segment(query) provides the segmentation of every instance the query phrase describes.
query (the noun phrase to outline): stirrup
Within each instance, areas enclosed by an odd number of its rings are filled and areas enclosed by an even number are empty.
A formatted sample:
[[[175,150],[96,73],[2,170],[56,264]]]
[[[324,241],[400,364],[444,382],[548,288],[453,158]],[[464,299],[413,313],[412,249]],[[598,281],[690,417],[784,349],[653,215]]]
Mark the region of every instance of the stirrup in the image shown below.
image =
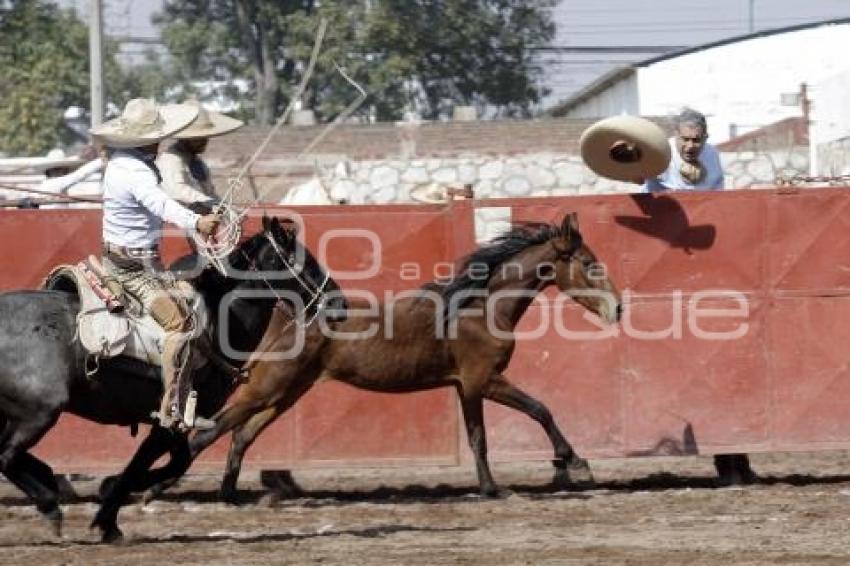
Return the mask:
[[[210,430],[216,426],[216,422],[200,416],[196,416],[197,397],[197,391],[191,390],[188,396],[182,418],[180,422],[180,427],[185,430]]]
[[[200,431],[210,430],[216,427],[216,422],[213,420],[205,418],[200,416],[196,416],[190,426],[184,420],[182,424],[193,430]]]

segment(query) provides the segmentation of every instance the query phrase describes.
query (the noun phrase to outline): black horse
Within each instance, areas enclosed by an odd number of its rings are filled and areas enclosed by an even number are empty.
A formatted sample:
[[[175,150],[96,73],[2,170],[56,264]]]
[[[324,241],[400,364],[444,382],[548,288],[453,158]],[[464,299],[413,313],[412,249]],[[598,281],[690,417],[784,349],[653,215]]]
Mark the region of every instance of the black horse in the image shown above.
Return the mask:
[[[150,414],[157,409],[162,391],[160,368],[122,357],[102,361],[96,375],[86,376],[86,354],[75,339],[78,300],[74,293],[40,290],[0,293],[0,472],[33,500],[40,511],[60,533],[62,517],[58,502],[58,488],[51,467],[28,452],[56,422],[63,410],[98,423],[133,426],[143,423],[152,424]],[[210,355],[220,361],[195,371],[194,379],[199,398],[198,413],[207,417],[218,411],[237,384],[234,373],[225,370],[224,361],[236,366],[242,363],[234,352],[252,352],[260,342],[277,302],[286,296],[292,299],[285,308],[287,312],[300,308],[323,309],[331,319],[347,307],[336,282],[328,276],[309,251],[300,244],[294,231],[275,219],[263,218],[263,231],[244,241],[227,259],[228,277],[211,268],[203,269],[193,282],[208,306],[214,337],[227,318],[227,336],[233,357],[228,357],[217,342]],[[107,491],[92,526],[100,528],[104,542],[122,537],[117,525],[118,512],[128,495],[183,472],[189,463],[187,436],[153,426],[127,467]],[[169,452],[171,459],[162,468],[148,471],[158,458]],[[290,267],[301,277],[268,277],[263,274],[288,272]],[[233,298],[242,291],[243,298]]]

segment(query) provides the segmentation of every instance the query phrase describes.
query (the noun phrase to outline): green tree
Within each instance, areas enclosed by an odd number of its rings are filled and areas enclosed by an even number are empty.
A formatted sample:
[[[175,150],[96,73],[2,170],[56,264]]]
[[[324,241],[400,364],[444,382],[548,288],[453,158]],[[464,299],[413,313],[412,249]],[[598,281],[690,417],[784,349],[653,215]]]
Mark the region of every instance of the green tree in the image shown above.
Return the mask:
[[[381,64],[379,81],[395,92],[406,92],[407,96],[426,118],[435,119],[446,114],[450,105],[460,104],[494,108],[502,116],[529,115],[531,104],[538,102],[543,93],[536,83],[541,71],[534,63],[533,48],[549,44],[555,31],[549,12],[556,2],[548,0],[378,0],[369,17],[366,43],[369,50]],[[398,109],[391,106],[379,108],[379,115],[397,115]]]
[[[406,109],[417,109],[428,119],[444,115],[453,103],[494,107],[502,115],[526,114],[542,93],[535,85],[539,70],[533,65],[532,48],[547,43],[555,32],[548,13],[555,0],[294,0],[168,0],[156,21],[162,26],[164,40],[175,59],[182,82],[219,81],[231,87],[240,79],[250,81],[256,123],[270,124],[289,101],[304,72],[320,18],[328,19],[329,26],[316,72],[303,101],[325,120],[334,116],[356,95],[334,68],[338,63],[371,94],[369,103],[380,119],[398,119]]]
[[[64,124],[63,115],[66,108],[73,105],[89,108],[89,80],[88,33],[86,25],[78,19],[74,12],[60,9],[52,2],[32,0],[7,0],[0,3],[0,86],[0,151],[13,155],[30,155],[42,153],[58,144],[70,141],[72,134]],[[124,77],[112,56],[105,59],[105,78],[107,86],[121,84]]]

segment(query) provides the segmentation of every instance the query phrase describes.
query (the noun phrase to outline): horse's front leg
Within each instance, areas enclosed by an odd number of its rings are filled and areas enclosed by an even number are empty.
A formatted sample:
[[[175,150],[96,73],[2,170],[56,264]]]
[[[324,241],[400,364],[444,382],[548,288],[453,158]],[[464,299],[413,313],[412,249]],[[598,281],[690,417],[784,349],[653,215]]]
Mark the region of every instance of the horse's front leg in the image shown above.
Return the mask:
[[[487,459],[486,433],[483,420],[483,398],[476,388],[471,388],[467,385],[463,384],[457,386],[459,395],[470,448],[474,455],[481,496],[494,497],[499,495],[499,491],[493,479]]]
[[[118,515],[122,506],[129,494],[138,489],[139,483],[145,476],[145,474],[157,459],[168,451],[174,439],[173,433],[157,426],[153,426],[122,473],[108,490],[91,525],[100,529],[103,542],[115,542],[124,537],[117,524]]]

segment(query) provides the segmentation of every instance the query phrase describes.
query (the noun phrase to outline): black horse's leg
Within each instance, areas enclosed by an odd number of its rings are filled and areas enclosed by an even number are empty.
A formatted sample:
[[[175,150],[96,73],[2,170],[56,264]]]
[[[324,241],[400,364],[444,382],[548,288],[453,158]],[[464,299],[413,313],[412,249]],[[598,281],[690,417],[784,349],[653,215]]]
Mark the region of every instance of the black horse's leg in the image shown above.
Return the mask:
[[[508,381],[504,376],[499,374],[495,376],[489,381],[484,393],[485,398],[522,412],[539,423],[543,428],[549,438],[554,450],[555,458],[552,462],[556,469],[555,483],[560,484],[580,482],[587,483],[594,481],[587,461],[579,457],[557,426],[551,413],[544,404],[530,396]]]
[[[469,444],[475,458],[477,472],[481,495],[488,497],[498,496],[498,489],[493,479],[487,459],[486,433],[483,420],[483,400],[480,395],[464,391],[459,385],[459,391],[461,403]]]
[[[170,459],[164,466],[150,471],[139,481],[136,491],[149,489],[144,498],[144,502],[148,503],[176,484],[189,468],[193,461],[189,449],[188,437],[184,436],[174,437],[174,442],[170,450]]]
[[[222,436],[251,418],[258,409],[253,403],[240,403],[236,402],[222,410],[214,417],[215,425],[212,429],[201,431],[195,434],[189,442],[184,462],[186,470],[198,455]],[[155,470],[150,476],[151,480],[159,477],[160,482],[146,482],[152,489],[145,499],[149,501],[157,497],[167,489],[176,483],[177,477],[166,474],[158,475],[159,470]],[[179,471],[178,476],[183,473]]]
[[[103,542],[113,542],[121,539],[123,535],[117,525],[117,518],[121,507],[129,494],[139,489],[139,483],[154,462],[169,450],[174,440],[173,433],[158,426],[153,426],[148,435],[143,441],[129,463],[107,493],[91,525],[92,529],[97,526],[101,531]]]
[[[59,504],[59,488],[52,470],[46,463],[27,452],[22,452],[16,456],[3,472],[10,481],[34,501],[38,510],[50,523],[56,536],[61,536],[62,520],[62,514]]]
[[[57,534],[61,531],[62,514],[58,504],[59,492],[57,483],[50,467],[27,452],[57,422],[59,411],[34,410],[26,419],[7,418],[0,440],[0,471],[15,485],[34,501],[39,511],[51,524]]]

